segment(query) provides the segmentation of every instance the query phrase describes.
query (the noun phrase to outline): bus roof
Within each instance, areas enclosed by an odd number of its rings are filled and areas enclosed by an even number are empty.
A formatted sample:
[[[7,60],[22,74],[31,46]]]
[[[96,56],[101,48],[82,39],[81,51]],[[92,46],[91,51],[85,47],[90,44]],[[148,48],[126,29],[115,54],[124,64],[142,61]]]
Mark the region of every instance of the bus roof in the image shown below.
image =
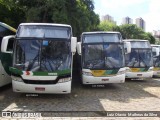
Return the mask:
[[[134,41],[132,42],[136,41],[136,42],[140,41],[140,42],[144,41],[148,41],[148,40],[136,39],[124,39],[123,41],[130,42]]]
[[[111,33],[116,33],[120,34],[120,32],[109,31],[105,32],[107,31],[96,31],[92,32],[83,32],[82,35],[87,34],[98,34]]]
[[[160,45],[151,44],[151,46],[155,47],[159,47]]]
[[[2,22],[0,22],[0,26],[1,26],[10,30],[14,32],[16,32],[16,29]]]
[[[72,27],[70,25],[64,24],[50,23],[22,23],[19,25],[26,25],[24,26],[29,25],[42,25],[51,26],[55,26],[68,27]]]

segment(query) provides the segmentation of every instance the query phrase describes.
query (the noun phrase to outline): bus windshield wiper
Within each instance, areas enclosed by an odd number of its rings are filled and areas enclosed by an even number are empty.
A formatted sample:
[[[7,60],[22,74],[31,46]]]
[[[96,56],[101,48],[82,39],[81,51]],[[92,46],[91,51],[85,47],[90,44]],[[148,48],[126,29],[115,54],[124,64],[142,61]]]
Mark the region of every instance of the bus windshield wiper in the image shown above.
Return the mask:
[[[108,61],[111,65],[112,66],[106,65],[109,66],[109,68],[116,68],[111,59],[108,59],[108,57],[105,57],[105,61],[107,62]]]
[[[33,62],[29,62],[29,64],[27,68],[27,71],[30,71],[37,59],[41,58],[40,57],[41,52],[39,51],[41,51],[40,48],[41,50],[40,46],[37,54],[32,61]]]
[[[146,63],[139,54],[140,61],[141,60],[143,62],[146,67],[148,67]]]
[[[39,56],[39,52],[34,59],[33,59],[31,63],[30,61],[27,69],[27,71],[30,71],[34,64],[37,58],[38,60]]]

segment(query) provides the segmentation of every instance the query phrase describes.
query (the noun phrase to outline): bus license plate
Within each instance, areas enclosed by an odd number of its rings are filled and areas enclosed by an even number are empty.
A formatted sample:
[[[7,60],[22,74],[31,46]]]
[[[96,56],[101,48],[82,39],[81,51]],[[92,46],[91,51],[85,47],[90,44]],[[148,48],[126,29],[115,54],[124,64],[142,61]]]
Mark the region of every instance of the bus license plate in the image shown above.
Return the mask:
[[[102,79],[102,81],[109,81],[109,79]]]
[[[142,74],[137,74],[137,76],[142,76]]]
[[[43,87],[35,87],[35,90],[38,91],[45,91],[45,88]]]

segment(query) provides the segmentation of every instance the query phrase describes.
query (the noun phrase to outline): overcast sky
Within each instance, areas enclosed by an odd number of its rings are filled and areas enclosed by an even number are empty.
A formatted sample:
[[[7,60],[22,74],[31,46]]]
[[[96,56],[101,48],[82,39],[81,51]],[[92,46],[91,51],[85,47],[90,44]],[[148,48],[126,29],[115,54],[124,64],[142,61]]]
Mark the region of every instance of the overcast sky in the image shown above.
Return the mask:
[[[122,18],[127,16],[133,19],[133,23],[135,23],[135,19],[140,17],[144,19],[146,23],[146,30],[147,32],[151,32],[154,30],[160,30],[160,0],[94,0],[95,10],[95,12],[101,16],[104,15],[108,14],[112,16],[119,26],[122,22]]]

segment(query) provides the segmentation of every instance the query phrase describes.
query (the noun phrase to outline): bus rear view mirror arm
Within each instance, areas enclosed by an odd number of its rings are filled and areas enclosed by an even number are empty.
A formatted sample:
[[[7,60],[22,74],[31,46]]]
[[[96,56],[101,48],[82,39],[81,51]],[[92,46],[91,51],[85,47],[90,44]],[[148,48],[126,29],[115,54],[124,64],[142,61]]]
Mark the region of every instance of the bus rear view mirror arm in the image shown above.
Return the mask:
[[[131,53],[131,43],[129,42],[124,42],[125,54]]]
[[[6,53],[12,53],[13,46],[13,42],[15,41],[13,41],[15,37],[14,35],[9,35],[11,36],[7,36],[3,37],[1,45],[1,52]],[[10,49],[11,49],[11,50],[10,51]]]
[[[157,49],[156,47],[156,56],[159,56],[159,52],[160,52],[158,47]]]

